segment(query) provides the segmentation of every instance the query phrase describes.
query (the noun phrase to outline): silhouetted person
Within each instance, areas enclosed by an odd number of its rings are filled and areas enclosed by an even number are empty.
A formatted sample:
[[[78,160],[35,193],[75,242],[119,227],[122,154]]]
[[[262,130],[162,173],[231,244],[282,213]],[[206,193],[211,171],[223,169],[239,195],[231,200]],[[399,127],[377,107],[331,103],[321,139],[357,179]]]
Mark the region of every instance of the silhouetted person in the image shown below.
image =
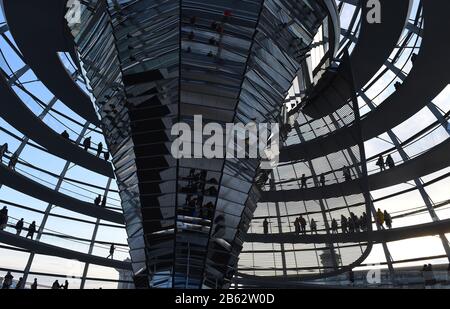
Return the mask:
[[[311,234],[316,233],[317,235],[317,224],[315,220],[313,219],[312,218],[310,222]]]
[[[106,195],[105,197],[104,195],[103,198],[101,202],[101,207],[106,207],[107,199]]]
[[[8,151],[8,143],[6,143],[1,146],[0,147],[0,162],[3,163],[3,157]]]
[[[395,167],[395,163],[391,155],[389,154],[386,159],[386,163],[385,161],[386,166],[390,167],[388,168],[391,169]]]
[[[34,220],[29,226],[27,236],[26,234],[26,238],[30,237],[33,241],[34,234],[36,231],[36,223]]]
[[[304,220],[303,216],[300,216],[299,219],[301,230],[301,231],[304,235],[306,232],[306,228],[307,224],[305,218]]]
[[[350,270],[348,274],[349,280],[352,285],[354,285],[355,279],[353,270]]]
[[[12,272],[8,271],[4,278],[3,282],[2,289],[9,289],[11,286],[13,282],[13,278],[14,278],[11,273]]]
[[[345,216],[341,215],[341,227],[342,233],[347,233],[348,231],[348,225],[347,218]]]
[[[20,235],[23,229],[24,225],[24,220],[23,218],[21,219],[16,223],[15,227],[16,231],[16,235],[17,235],[21,236]]]
[[[431,264],[427,264],[429,265],[424,265],[425,271],[425,284],[428,285],[432,285],[436,284],[436,280],[434,276],[433,268]]]
[[[266,236],[269,232],[269,223],[267,219],[265,218],[263,222],[263,231]]]
[[[61,134],[62,137],[66,139],[69,139],[70,135],[69,137],[69,134],[65,129]]]
[[[352,180],[351,175],[350,169],[346,166],[344,166],[343,169],[343,175],[345,179],[345,181],[350,181]]]
[[[0,211],[0,230],[4,230],[7,226],[8,220],[8,209],[5,205]]]
[[[103,146],[102,142],[100,142],[97,147],[97,152],[96,156],[99,157],[100,157],[100,156],[103,151]]]
[[[365,214],[363,214],[359,219],[359,225],[362,231],[366,231],[367,227],[367,223],[366,221]]]
[[[89,138],[85,138],[83,142],[84,150],[87,151],[88,151],[88,150],[91,146],[91,137],[87,137]]]
[[[332,231],[333,234],[337,234],[338,232],[338,224],[336,219],[332,219],[331,227]]]
[[[303,174],[301,178],[301,189],[306,188],[307,188],[307,182],[306,182],[307,180],[305,174]]]
[[[68,280],[65,280],[65,284],[61,287],[65,290],[67,290],[69,286],[69,284]]]
[[[322,187],[324,187],[326,182],[325,176],[326,175],[322,174],[320,176],[320,182]]]
[[[396,91],[398,91],[402,85],[402,83],[398,81],[394,84],[394,86]]]
[[[9,162],[8,164],[8,168],[12,170],[15,170],[15,167],[17,163],[19,158],[17,153],[14,153],[11,157]]]
[[[300,234],[300,225],[299,218],[296,218],[294,222],[295,234],[298,234],[296,235]]]
[[[98,195],[94,200],[94,204],[95,206],[99,206],[102,200],[101,195]]]
[[[109,151],[108,153],[107,151],[103,153],[104,157],[105,160],[108,161],[110,157]]]
[[[31,284],[30,288],[33,289],[37,289],[38,286],[37,279],[35,278],[33,283]]]
[[[21,289],[25,288],[23,286],[23,279],[21,276],[16,284],[15,289]]]
[[[385,166],[383,157],[380,155],[378,158],[377,162],[376,163],[377,167],[378,165],[380,169],[380,173],[381,172],[385,170]]]
[[[422,270],[422,274],[424,281],[425,285],[428,285],[429,279],[428,267],[427,264],[424,264]]]
[[[385,210],[384,213],[384,220],[388,229],[391,229],[392,227],[392,218],[390,214]]]
[[[348,217],[347,221],[348,225],[348,229],[349,233],[354,233],[355,229],[354,220],[350,217]]]
[[[353,223],[354,229],[355,232],[359,232],[360,230],[359,218],[352,212],[350,214],[351,216],[350,217]]]
[[[383,226],[385,221],[384,214],[380,209],[378,209],[376,214],[376,218],[377,222],[380,226]]]
[[[108,257],[107,258],[111,257],[111,259],[113,259],[113,255],[114,255],[115,248],[114,244],[111,244]]]
[[[414,52],[411,56],[411,61],[413,65],[417,59],[417,54],[415,53]]]
[[[57,279],[52,285],[52,288],[50,289],[60,289],[61,287]]]

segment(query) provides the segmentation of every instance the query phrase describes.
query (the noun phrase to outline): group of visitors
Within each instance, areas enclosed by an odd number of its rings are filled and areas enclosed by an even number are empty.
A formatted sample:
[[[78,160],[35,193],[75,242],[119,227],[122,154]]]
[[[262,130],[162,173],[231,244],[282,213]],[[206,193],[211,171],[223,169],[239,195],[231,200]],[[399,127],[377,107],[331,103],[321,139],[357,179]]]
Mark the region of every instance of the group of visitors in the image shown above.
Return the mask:
[[[395,163],[391,155],[390,154],[386,157],[385,161],[382,155],[379,156],[377,161],[376,164],[380,168],[380,172],[384,171],[386,170],[386,166],[390,169],[394,168],[395,167]]]
[[[5,205],[0,211],[0,230],[4,230],[8,225],[9,216],[8,215],[8,209]],[[30,237],[32,240],[36,231],[36,223],[37,222],[33,221],[26,230],[27,230],[26,238]],[[24,229],[24,218],[21,218],[16,224],[14,227],[16,231],[16,235],[20,236],[21,233]]]
[[[307,179],[306,175],[304,173],[301,178],[301,185],[300,189],[304,189],[308,188]],[[324,174],[321,174],[319,177],[319,181],[321,186],[324,187],[326,183],[326,179]]]
[[[295,232],[297,235],[302,234],[306,234],[307,230],[306,231],[307,226],[307,222],[305,218],[302,215],[294,220],[294,226]],[[310,229],[311,233],[317,233],[317,224],[315,220],[313,219],[311,219],[310,224]]]
[[[108,151],[103,151],[104,149],[103,143],[101,141],[97,146],[96,152],[96,156],[99,157],[103,154],[103,156],[106,161],[110,159],[109,158],[110,156]],[[90,150],[92,145],[92,141],[91,137],[88,137],[84,139],[82,145],[85,151],[86,151]],[[70,136],[66,129],[61,134],[61,136],[65,139],[70,140]]]
[[[52,285],[51,289],[68,289],[69,285],[69,284],[68,280],[65,280],[65,283],[62,285],[60,284],[58,280],[56,280]]]
[[[342,171],[345,181],[350,181],[352,180],[351,169],[347,166],[343,166]],[[306,174],[302,174],[302,176],[300,180],[301,185],[300,189],[307,188],[307,179]],[[324,187],[326,183],[326,179],[325,174],[322,173],[319,177],[319,182],[322,187]]]
[[[13,282],[14,277],[9,270],[3,279],[2,288],[3,289],[9,289],[13,286],[14,280]],[[20,277],[16,283],[14,288],[17,289],[24,289],[25,287],[25,283],[23,279],[23,277]],[[30,289],[37,289],[38,285],[36,277],[33,282],[30,286]]]
[[[360,217],[351,212],[349,217],[342,215],[340,219],[342,233],[348,233],[363,232],[368,230],[368,224],[370,224],[367,214],[364,211]],[[332,219],[331,227],[332,233],[337,234],[339,227],[336,219]]]
[[[16,152],[15,152],[11,154],[10,159],[8,164],[8,168],[12,170],[15,170],[15,167],[19,159],[18,153]],[[4,164],[3,163],[3,158],[8,152],[9,154],[8,147],[8,143],[6,143],[1,146],[0,147],[0,163]]]
[[[8,216],[8,209],[5,205],[0,211],[0,230],[4,230],[7,226],[9,217]],[[28,227],[27,229],[27,233],[25,237],[33,240],[34,234],[35,234],[37,230],[36,223],[34,220]],[[16,235],[20,236],[22,232],[24,229],[25,221],[24,223],[24,218],[19,219],[14,227],[16,231]],[[113,258],[113,257],[115,250],[115,245],[111,244],[108,258],[114,259]]]
[[[376,164],[380,168],[380,172],[385,171],[387,167],[388,168],[391,169],[395,167],[395,163],[390,153],[386,158],[385,160],[382,155],[379,156],[377,161]],[[343,166],[342,170],[343,176],[346,182],[352,180],[351,169],[347,166]],[[300,185],[301,183],[300,189],[304,189],[308,188],[307,179],[306,174],[302,174],[301,178],[300,179]],[[326,179],[325,174],[322,173],[319,177],[319,182],[322,187],[324,187],[326,183]]]
[[[382,228],[384,225],[385,224],[388,229],[391,229],[392,227],[392,218],[391,216],[386,210],[382,211],[378,208],[377,212],[376,213],[376,221]]]
[[[364,211],[361,216],[357,216],[352,212],[350,212],[350,216],[347,217],[341,214],[340,222],[340,226],[337,219],[333,218],[331,222],[331,232],[338,235],[340,227],[342,233],[355,233],[367,231],[369,226],[371,223],[366,213]],[[387,225],[385,226],[390,229],[392,228],[392,218],[390,214],[385,210],[384,212],[379,209],[377,209],[375,221],[381,226]],[[306,219],[301,215],[295,219],[294,224],[295,234],[299,235],[301,234],[305,234],[308,232],[307,228],[308,224]],[[309,231],[313,234],[317,233],[317,221],[312,217],[309,222]],[[263,222],[263,230],[264,234],[269,234],[269,222],[267,218]]]

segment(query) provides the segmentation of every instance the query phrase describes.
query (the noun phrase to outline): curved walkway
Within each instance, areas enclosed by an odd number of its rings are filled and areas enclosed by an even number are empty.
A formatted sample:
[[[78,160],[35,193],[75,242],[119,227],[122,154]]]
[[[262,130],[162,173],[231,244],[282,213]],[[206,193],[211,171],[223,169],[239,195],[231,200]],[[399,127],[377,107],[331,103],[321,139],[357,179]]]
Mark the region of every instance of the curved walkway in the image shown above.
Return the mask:
[[[64,23],[65,6],[67,1],[49,0],[3,0],[5,16],[11,33],[26,61],[36,75],[54,95],[73,111],[96,126],[100,126],[100,122],[97,116],[92,102],[86,93],[74,82],[58,56],[57,52],[68,52],[75,56],[75,48],[68,28]]]
[[[32,240],[3,231],[0,231],[0,242],[6,244],[17,247],[26,249],[37,254],[54,256],[73,260],[77,260],[81,262],[86,263],[108,267],[111,267],[117,269],[131,270],[131,264],[126,262],[110,259],[108,259],[71,250],[36,241]]]
[[[298,235],[294,233],[272,234],[247,234],[244,238],[246,242],[267,243],[311,244],[324,243],[360,243],[369,241],[375,243],[390,242],[421,237],[444,234],[450,232],[450,219],[449,219],[411,226],[386,230],[373,231],[371,232],[328,234]]]
[[[22,192],[39,200],[45,201],[56,206],[88,216],[119,224],[124,224],[124,218],[121,213],[109,210],[93,204],[79,200],[51,189],[20,174],[11,170],[4,165],[0,163],[0,183],[20,192]]]
[[[450,164],[450,137],[448,139],[421,155],[391,169],[368,176],[369,190],[376,190],[406,182],[416,178],[424,176],[448,167]],[[315,187],[303,189],[268,191],[262,191],[261,194],[260,202],[284,202],[306,200],[315,200],[354,195],[363,191],[360,182],[357,178],[356,180],[319,187]]]
[[[369,24],[365,17],[369,11],[367,7],[367,0],[363,0],[361,5],[362,7],[362,22],[360,34],[354,49],[350,57],[354,74],[355,88],[360,90],[375,75],[395,48],[406,25],[409,15],[412,1],[408,0],[380,0],[382,21],[380,24]],[[339,108],[345,105],[347,100],[351,97],[351,89],[341,74],[339,68],[337,73],[332,72],[328,72],[323,81],[319,83],[318,87],[324,89],[309,101],[302,111],[305,114],[315,119],[323,117],[333,112]]]
[[[448,73],[450,69],[450,41],[442,38],[442,29],[450,29],[450,19],[447,15],[450,10],[450,1],[423,1],[423,13],[425,22],[422,46],[413,67],[403,85],[372,112],[367,114],[361,121],[361,129],[364,142],[380,135],[402,123],[418,112],[435,98],[450,82]],[[352,146],[356,144],[357,129],[354,124],[337,130],[329,134],[307,142],[286,147],[280,150],[280,161],[285,162],[306,159],[311,159],[323,156]]]
[[[22,101],[14,91],[8,85],[3,74],[0,73],[0,116],[17,130],[47,149],[50,153],[63,159],[67,160],[85,168],[103,175],[107,177],[114,178],[114,174],[112,166],[109,162],[99,158],[91,154],[68,140],[64,138],[49,127],[30,110]]]

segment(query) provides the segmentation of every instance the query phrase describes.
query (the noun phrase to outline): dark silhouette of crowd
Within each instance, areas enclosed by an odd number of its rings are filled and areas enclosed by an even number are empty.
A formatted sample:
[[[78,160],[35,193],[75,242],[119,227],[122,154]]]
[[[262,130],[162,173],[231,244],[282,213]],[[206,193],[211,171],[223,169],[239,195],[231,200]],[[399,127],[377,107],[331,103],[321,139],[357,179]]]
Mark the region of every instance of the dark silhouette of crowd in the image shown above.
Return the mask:
[[[391,154],[388,154],[385,160],[382,155],[379,156],[375,164],[380,168],[380,172],[384,172],[387,168],[391,169],[395,167],[395,163],[393,159]],[[352,181],[352,174],[351,169],[350,167],[345,165],[342,169],[342,176],[345,181],[345,182]],[[306,174],[302,174],[300,178],[300,189],[308,189],[308,185],[307,180],[312,177],[307,177]],[[319,185],[323,187],[325,186],[327,181],[326,179],[326,175],[323,173],[319,175],[318,181]]]
[[[14,277],[11,273],[11,271],[8,271],[6,275],[4,276],[2,285],[2,289],[11,289],[11,288],[13,285],[14,281]],[[14,287],[14,289],[24,289],[26,284],[24,281],[23,277],[20,277],[17,281]],[[30,283],[30,289],[37,289],[38,287],[38,283],[36,277],[31,285]]]
[[[343,215],[342,214],[340,219],[341,225],[341,229],[342,233],[351,233],[367,231],[370,223],[367,215],[364,211],[359,217],[352,212],[351,211],[350,216],[347,217]],[[338,233],[337,222],[335,223],[332,222],[332,232],[334,233]]]
[[[425,264],[422,269],[422,275],[424,279],[424,282],[425,286],[435,285],[437,282],[437,281],[434,275],[433,268],[432,264]]]
[[[358,216],[351,212],[349,216],[340,215],[340,227],[337,219],[332,218],[330,229],[332,234],[339,234],[339,227],[342,233],[355,233],[367,231],[371,223],[369,218],[365,212]],[[308,231],[312,234],[317,234],[318,230],[318,223],[313,217],[309,221],[309,230],[307,229],[308,225],[307,220],[301,215],[294,220],[294,228],[295,234],[299,235],[301,234],[305,235]],[[375,221],[381,226],[386,225],[387,229],[392,229],[392,217],[386,210],[383,212],[379,209],[377,210]],[[269,222],[266,217],[263,221],[263,230],[264,234],[269,234]]]
[[[102,142],[97,143],[97,148],[92,149],[92,138],[90,137],[86,137],[83,141],[81,145],[85,151],[87,151],[91,149],[95,151],[96,151],[96,156],[99,157],[103,154],[103,156],[104,160],[108,161],[110,157],[110,155],[108,151],[104,151],[104,146]],[[65,139],[69,141],[71,141],[69,133],[65,130],[59,135]]]
[[[20,236],[23,230],[27,230],[26,238],[30,238],[33,239],[34,235],[36,232],[36,222],[34,221],[27,227],[29,228],[24,228],[24,218],[19,219],[17,223],[13,226],[16,231],[16,235]],[[4,230],[8,225],[9,216],[8,215],[8,209],[5,205],[0,211],[0,230]]]
[[[390,229],[392,228],[392,217],[386,210],[382,211],[378,207],[376,214],[376,221],[379,226],[384,227],[385,224],[387,228]]]
[[[8,163],[7,167],[12,170],[15,170],[15,167],[19,160],[19,156],[17,152],[12,153],[8,150],[8,143],[6,143],[1,146],[0,147],[0,163],[4,165],[3,158],[7,153],[11,153],[11,155]]]
[[[376,164],[380,169],[380,172],[385,171],[387,166],[390,170],[391,169],[395,167],[395,163],[391,155],[390,154],[386,157],[385,161],[382,155],[379,156],[377,161]]]
[[[63,285],[58,282],[60,281],[56,280],[55,281],[52,285],[51,289],[68,289],[69,285],[69,284],[68,280],[65,280],[65,283]]]

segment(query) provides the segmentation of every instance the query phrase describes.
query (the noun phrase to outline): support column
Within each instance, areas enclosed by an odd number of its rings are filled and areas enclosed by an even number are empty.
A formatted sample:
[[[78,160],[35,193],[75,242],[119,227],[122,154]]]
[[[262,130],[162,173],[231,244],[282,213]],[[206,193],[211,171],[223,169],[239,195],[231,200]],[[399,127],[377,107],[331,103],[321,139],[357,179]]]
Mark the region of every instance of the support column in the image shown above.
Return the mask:
[[[90,245],[88,252],[89,255],[91,255],[93,251],[95,244],[95,242],[97,235],[100,222],[100,219],[97,219],[95,225],[91,240]],[[80,286],[80,289],[84,289],[87,275],[89,267],[89,263],[85,263],[85,265]],[[107,198],[112,180],[113,179],[109,178],[103,195],[103,198]]]
[[[42,235],[51,211],[54,205],[52,204],[48,204],[41,223],[37,234],[36,241],[39,241]],[[61,173],[57,184],[54,190],[58,192],[61,187],[62,183],[71,163],[71,162],[67,161]],[[34,259],[35,253],[31,252],[26,266],[24,271],[23,280],[25,282],[27,282],[27,278],[29,274],[32,263]],[[77,139],[76,143],[79,144],[82,140],[89,126],[89,122],[86,122],[85,126],[80,133]]]

